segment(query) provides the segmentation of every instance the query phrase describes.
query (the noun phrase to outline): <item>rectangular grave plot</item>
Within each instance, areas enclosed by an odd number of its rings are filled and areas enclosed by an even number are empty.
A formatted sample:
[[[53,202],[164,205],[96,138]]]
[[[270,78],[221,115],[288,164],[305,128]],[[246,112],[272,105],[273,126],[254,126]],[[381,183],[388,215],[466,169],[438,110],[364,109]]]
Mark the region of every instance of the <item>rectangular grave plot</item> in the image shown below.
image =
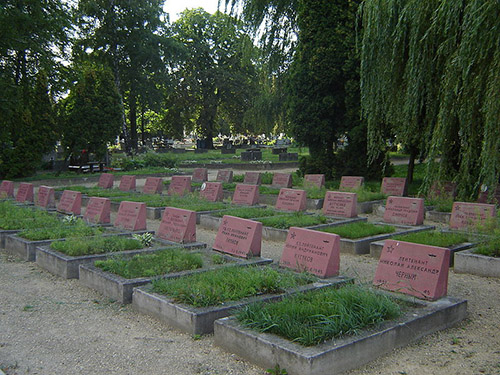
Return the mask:
[[[474,253],[474,249],[466,250],[455,253],[454,273],[465,273],[485,277],[500,278],[500,258],[492,257]]]
[[[14,233],[4,237],[5,245],[4,250],[9,254],[26,261],[33,262],[36,260],[36,247],[41,246],[48,245],[55,240],[49,240],[33,241],[27,240],[18,236]]]

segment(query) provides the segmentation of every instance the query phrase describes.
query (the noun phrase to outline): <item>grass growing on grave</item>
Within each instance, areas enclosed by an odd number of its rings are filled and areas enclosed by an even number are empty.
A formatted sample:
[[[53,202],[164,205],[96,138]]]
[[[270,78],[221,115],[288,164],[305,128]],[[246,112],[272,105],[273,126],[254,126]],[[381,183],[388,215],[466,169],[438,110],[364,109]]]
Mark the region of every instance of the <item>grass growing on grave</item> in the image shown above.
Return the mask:
[[[426,198],[425,199],[425,205],[428,206],[434,206],[434,210],[440,212],[451,212],[452,210],[453,203],[454,201],[452,197],[440,196],[431,196]]]
[[[79,219],[72,223],[66,223],[59,221],[50,226],[48,226],[41,228],[26,229],[18,233],[18,236],[25,239],[33,241],[45,240],[49,240],[70,237],[79,237],[94,236],[102,233],[103,229],[98,227],[92,227],[86,224],[83,220]]]
[[[467,242],[469,241],[469,235],[465,233],[443,232],[435,230],[437,231],[425,231],[396,236],[392,239],[408,242],[415,243],[432,246],[445,247],[451,247],[451,246]]]
[[[263,185],[259,186],[259,194],[268,195],[279,195],[280,189],[281,188],[275,188],[267,186],[261,186]]]
[[[472,251],[476,254],[492,257],[496,257],[496,258],[500,257],[500,229],[497,228],[494,232],[493,236],[486,242],[481,244]]]
[[[145,203],[149,207],[172,207],[195,211],[197,212],[204,211],[217,210],[227,208],[227,204],[220,202],[211,202],[201,198],[198,193],[189,193],[188,195],[182,196],[144,195],[111,199],[112,201],[117,202],[128,200]]]
[[[388,225],[380,225],[364,222],[357,222],[339,226],[322,228],[318,229],[319,230],[325,232],[337,234],[343,238],[354,239],[362,238],[381,234],[392,233],[395,231],[395,227]]]
[[[57,188],[55,189],[59,191],[68,190],[81,192],[83,194],[93,197],[104,197],[108,198],[121,197],[135,197],[137,194],[122,191],[116,188],[108,189],[104,189],[97,187],[73,186],[69,187],[65,187]]]
[[[331,288],[325,288],[317,291],[289,296],[279,302],[270,304],[254,303],[239,310],[236,315],[239,322],[245,327],[262,332],[272,333],[305,346],[312,346],[334,338],[355,334],[364,329],[370,328],[379,324],[386,320],[395,319],[401,315],[403,308],[391,298],[366,287],[353,285],[337,289]]]
[[[6,201],[4,202],[0,202],[0,228],[4,230],[11,230],[28,229],[39,228],[47,226],[56,225],[60,222],[56,215],[47,212],[47,211],[24,207],[16,206],[11,202]]]
[[[320,215],[308,215],[301,213],[295,213],[291,214],[286,214],[279,216],[263,218],[259,218],[255,220],[260,222],[265,226],[271,227],[279,229],[288,229],[293,226],[298,227],[307,227],[321,224],[325,224],[329,222],[329,220],[327,217]]]
[[[283,215],[283,213],[273,210],[275,209],[268,208],[248,207],[243,208],[238,208],[230,209],[218,212],[211,214],[212,216],[219,217],[223,217],[224,215],[228,215],[248,219],[252,218],[269,217],[279,215]]]
[[[285,290],[314,282],[317,278],[304,274],[299,274],[284,270],[279,270],[269,267],[251,267],[230,267],[174,279],[164,280],[166,279],[156,280],[152,282],[154,292],[168,296],[176,302],[188,304],[197,307],[204,307],[220,305],[230,301],[237,301],[249,297],[266,294],[275,294],[284,292]]]
[[[90,238],[86,237],[78,238],[72,238],[61,241],[54,242],[49,246],[52,249],[70,256],[78,256],[99,254],[131,250],[142,249],[143,245],[140,240],[135,239],[122,236],[111,236],[109,237],[96,237]]]
[[[204,266],[203,256],[199,253],[191,252],[178,248],[166,249],[150,254],[136,255],[131,258],[114,258],[95,262],[95,266],[106,272],[116,274],[128,279],[143,277],[151,277],[163,275],[170,273],[198,269]]]

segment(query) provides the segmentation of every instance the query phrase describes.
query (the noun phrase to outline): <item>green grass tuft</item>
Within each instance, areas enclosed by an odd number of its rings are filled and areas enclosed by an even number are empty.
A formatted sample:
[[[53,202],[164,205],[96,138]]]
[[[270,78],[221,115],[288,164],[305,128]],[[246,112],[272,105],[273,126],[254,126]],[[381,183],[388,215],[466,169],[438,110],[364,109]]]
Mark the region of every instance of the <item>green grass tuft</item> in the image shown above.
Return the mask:
[[[224,215],[228,215],[247,219],[251,218],[270,217],[270,216],[283,215],[283,213],[270,208],[248,207],[243,208],[237,208],[225,210],[211,214],[212,216],[219,217],[223,217]]]
[[[49,240],[70,237],[85,237],[99,235],[103,230],[98,227],[92,227],[87,225],[83,220],[79,219],[74,223],[64,223],[60,221],[50,226],[43,228],[26,229],[18,233],[18,236],[32,241]]]
[[[320,215],[308,215],[301,213],[293,213],[291,214],[286,214],[279,216],[270,217],[262,218],[257,218],[256,221],[262,222],[262,225],[279,229],[288,229],[293,226],[298,227],[307,227],[322,224],[328,223],[328,219],[324,216]]]
[[[393,226],[387,225],[378,225],[370,223],[364,222],[357,222],[340,226],[321,228],[317,230],[325,232],[333,233],[345,238],[351,239],[355,239],[378,235],[388,233],[392,233],[396,230]]]
[[[469,235],[465,233],[439,232],[441,231],[421,231],[423,232],[410,233],[408,234],[395,236],[393,239],[408,242],[415,243],[432,246],[445,247],[449,247],[469,241]]]
[[[50,245],[51,249],[61,252],[70,256],[78,256],[98,254],[108,253],[122,251],[139,249],[144,248],[140,240],[128,238],[124,236],[110,236],[112,237],[75,238],[71,238],[64,241],[60,241],[54,242]]]

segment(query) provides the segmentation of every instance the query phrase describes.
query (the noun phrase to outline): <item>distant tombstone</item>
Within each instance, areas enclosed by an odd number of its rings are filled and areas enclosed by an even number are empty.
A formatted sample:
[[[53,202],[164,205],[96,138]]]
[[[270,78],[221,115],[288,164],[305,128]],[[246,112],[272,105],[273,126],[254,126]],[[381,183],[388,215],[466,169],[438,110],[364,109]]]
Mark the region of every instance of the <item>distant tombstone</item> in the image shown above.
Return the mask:
[[[111,202],[109,198],[94,197],[90,197],[90,198],[85,211],[84,218],[87,222],[95,224],[108,224],[111,222],[110,218]]]
[[[172,176],[169,187],[168,191],[168,195],[172,195],[183,196],[186,194],[191,192],[191,177],[189,176]]]
[[[273,187],[286,188],[291,188],[292,186],[292,175],[288,173],[274,173],[273,177],[272,184]]]
[[[0,186],[0,199],[13,198],[14,198],[14,185],[13,181],[3,180]]]
[[[496,217],[496,206],[492,204],[472,203],[460,202],[454,202],[450,219],[450,229],[466,229],[471,228],[477,225],[482,225],[489,219]]]
[[[453,198],[456,196],[457,190],[457,185],[455,182],[447,181],[435,181],[432,185],[430,189],[429,195],[431,196],[438,197],[449,197]]]
[[[34,201],[34,189],[33,184],[29,183],[20,183],[16,196],[16,201],[20,203],[29,202],[33,203]]]
[[[489,197],[489,188],[487,187],[482,188],[478,197],[478,203],[488,203]],[[493,194],[491,201],[491,203],[498,205],[500,205],[500,184],[498,184]]]
[[[276,210],[295,211],[306,211],[306,191],[304,190],[282,188],[279,193],[276,205]]]
[[[340,263],[340,236],[334,234],[295,227],[291,227],[289,230],[283,252],[280,261],[280,266],[290,268],[302,272],[307,272],[323,278],[338,275]]]
[[[251,206],[257,204],[259,200],[259,191],[257,185],[253,185],[237,184],[235,191],[233,195],[232,203],[238,205],[246,205]]]
[[[434,300],[441,298],[447,294],[448,275],[450,259],[450,249],[387,239],[385,242],[375,275],[373,284],[384,289],[395,291],[425,299]]]
[[[126,201],[122,201],[120,204],[116,219],[115,220],[114,227],[121,228],[126,230],[135,231],[146,230],[147,225],[146,222],[146,204],[144,203]]]
[[[231,170],[219,170],[216,177],[216,181],[219,182],[228,183],[232,183],[233,181],[233,171]]]
[[[47,209],[56,207],[55,206],[55,190],[53,187],[43,186],[43,185],[39,187],[37,197],[36,206],[38,206]]]
[[[223,218],[214,242],[213,249],[229,254],[245,258],[256,257],[260,257],[261,252],[262,230],[262,223],[236,217],[225,215]]]
[[[262,160],[262,152],[260,151],[243,151],[245,152],[241,152],[241,157],[240,155],[241,161],[249,161]]]
[[[345,192],[327,191],[325,195],[323,206],[323,215],[328,216],[333,216],[351,218],[357,216],[357,194],[355,193]]]
[[[245,184],[256,185],[261,185],[261,173],[259,172],[245,172],[244,181],[243,183]]]
[[[157,235],[159,238],[170,241],[180,243],[189,243],[196,242],[196,213],[193,211],[175,208],[167,207],[164,211]]]
[[[143,189],[143,193],[146,194],[161,194],[163,190],[163,182],[162,178],[158,177],[147,177]]]
[[[215,202],[222,201],[223,199],[223,190],[222,183],[218,182],[206,182],[202,184],[200,191],[200,196],[209,201]]]
[[[204,182],[208,181],[208,169],[206,168],[196,168],[193,173],[192,177],[192,181],[195,182]]]
[[[339,190],[342,191],[348,191],[357,190],[361,188],[364,183],[364,177],[360,176],[342,176],[341,179]]]
[[[424,218],[424,199],[420,198],[412,198],[389,196],[385,207],[384,217],[384,221],[388,223],[408,225],[422,225]]]
[[[325,184],[325,175],[323,174],[306,174],[304,178],[304,186],[316,187],[321,189]]]
[[[381,191],[384,195],[401,196],[405,196],[407,193],[407,182],[406,178],[398,177],[384,177],[382,182]]]
[[[131,191],[135,191],[136,187],[136,177],[131,175],[125,175],[121,177],[121,178],[119,186],[119,190],[126,192]]]
[[[64,190],[57,207],[57,211],[67,214],[80,215],[81,213],[81,192],[66,190]]]
[[[102,173],[100,176],[97,187],[104,189],[109,189],[113,188],[114,180],[114,175],[109,173]]]

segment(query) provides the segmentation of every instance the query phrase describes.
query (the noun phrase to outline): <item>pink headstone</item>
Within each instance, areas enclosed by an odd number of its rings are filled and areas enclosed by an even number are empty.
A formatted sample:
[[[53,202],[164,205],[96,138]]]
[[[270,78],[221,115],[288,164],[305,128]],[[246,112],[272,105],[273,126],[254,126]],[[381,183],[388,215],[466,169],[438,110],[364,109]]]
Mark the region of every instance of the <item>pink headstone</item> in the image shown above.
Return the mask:
[[[274,173],[272,182],[272,186],[283,188],[291,188],[292,186],[292,175],[287,173]]]
[[[0,186],[0,198],[4,199],[7,198],[13,198],[14,196],[14,184],[12,181],[4,180],[3,180]]]
[[[233,195],[232,203],[239,205],[246,205],[251,206],[257,204],[259,200],[259,191],[257,185],[253,185],[237,184],[235,191]]]
[[[294,189],[282,188],[279,193],[276,205],[276,210],[297,211],[302,211],[306,210],[306,191]]]
[[[217,174],[216,181],[219,182],[228,183],[232,183],[233,181],[233,171],[231,170],[219,170]]]
[[[350,218],[357,216],[357,193],[341,192],[331,191],[327,191],[325,195],[323,206],[323,214],[326,216],[334,216]]]
[[[29,183],[20,183],[16,196],[16,201],[21,203],[28,202],[34,202],[34,189],[33,184]]]
[[[456,196],[457,190],[457,185],[455,182],[447,181],[435,181],[432,185],[430,189],[429,195],[439,197],[439,196],[450,197],[454,198]]]
[[[364,177],[358,176],[342,176],[341,179],[339,190],[343,191],[347,191],[356,190],[360,189],[364,183]]]
[[[389,196],[385,208],[384,221],[388,223],[408,225],[422,225],[424,218],[424,199],[420,198],[409,198]]]
[[[492,204],[470,203],[462,202],[454,202],[450,219],[450,229],[464,229],[484,224],[486,220],[494,218],[496,215],[496,206]]]
[[[60,199],[57,207],[57,211],[62,212],[67,214],[80,215],[81,213],[81,192],[72,191],[68,190],[64,190],[64,191]]]
[[[125,175],[121,177],[121,178],[119,186],[119,190],[126,192],[131,191],[135,191],[136,187],[136,177],[131,175]]]
[[[259,172],[245,172],[244,182],[242,183],[246,184],[255,185],[260,185],[261,183],[261,173]]]
[[[483,188],[482,188],[479,194],[478,199],[478,203],[488,203],[489,195],[489,191],[488,187],[484,187],[484,191]],[[498,205],[500,205],[500,184],[498,184],[493,194],[492,201],[491,203]]]
[[[160,224],[157,236],[162,239],[179,243],[189,243],[196,242],[196,213],[193,211],[175,208],[167,207],[166,208],[163,213],[162,220]]]
[[[422,298],[433,300],[443,297],[447,294],[448,275],[450,259],[450,250],[445,248],[424,245],[393,240],[386,240],[383,248],[374,279],[374,285],[388,290],[395,291]]]
[[[114,175],[109,173],[102,173],[100,176],[97,187],[105,189],[109,189],[113,188],[114,180]]]
[[[162,178],[158,177],[147,177],[143,189],[143,193],[146,194],[161,194],[163,189],[163,183]]]
[[[400,196],[405,196],[407,192],[407,182],[406,178],[396,177],[384,177],[382,182],[381,191],[384,195]]]
[[[196,168],[193,173],[192,177],[192,181],[195,182],[203,182],[208,181],[208,172],[207,168]]]
[[[90,197],[84,216],[84,219],[88,222],[96,224],[110,224],[110,212],[111,202],[109,198],[94,197]]]
[[[49,208],[54,208],[55,206],[55,189],[51,187],[45,186],[40,186],[38,190],[37,200],[36,205],[40,207],[48,209]]]
[[[187,193],[191,193],[191,177],[189,176],[173,176],[170,183],[168,191],[168,195],[174,195],[183,196]]]
[[[146,204],[144,203],[126,201],[122,201],[120,204],[116,219],[114,225],[115,227],[122,228],[128,230],[135,231],[146,230]]]
[[[280,266],[290,268],[301,272],[305,271],[313,274],[319,277],[329,277],[338,275],[340,263],[340,236],[334,234],[295,227],[291,227],[289,230],[283,252],[280,261]]]
[[[200,196],[209,201],[215,202],[222,201],[223,199],[223,188],[222,183],[218,182],[206,182],[202,184],[200,191]]]
[[[213,249],[226,253],[246,258],[253,257],[259,257],[261,252],[262,228],[262,223],[236,217],[225,215],[220,226],[219,227],[213,247]]]
[[[325,183],[325,175],[323,174],[306,174],[304,178],[304,186],[310,186],[320,188],[324,187]]]

